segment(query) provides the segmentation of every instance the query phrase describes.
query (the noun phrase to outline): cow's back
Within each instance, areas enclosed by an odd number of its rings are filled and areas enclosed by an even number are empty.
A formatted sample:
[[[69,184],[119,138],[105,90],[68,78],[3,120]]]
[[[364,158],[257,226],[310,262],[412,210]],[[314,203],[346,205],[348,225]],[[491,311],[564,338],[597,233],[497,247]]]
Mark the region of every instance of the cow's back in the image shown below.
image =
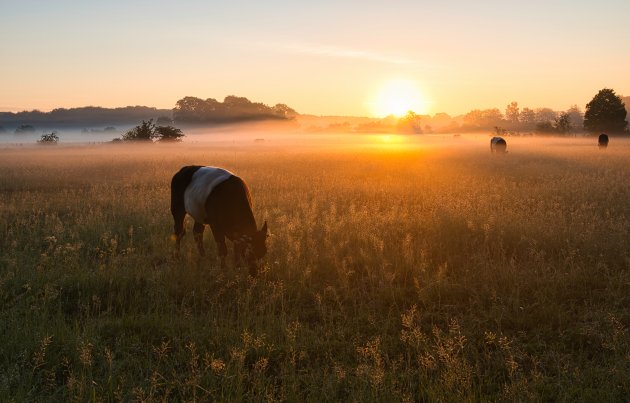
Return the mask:
[[[217,185],[209,196],[206,205],[207,223],[213,227],[213,231],[217,231],[223,234],[233,241],[236,234],[253,234],[256,230],[256,226],[255,219],[253,215],[251,198],[249,190],[245,182],[237,176],[233,175],[218,185]]]
[[[234,175],[230,172],[221,168],[205,166],[200,168],[193,174],[190,182],[186,188],[184,195],[185,211],[194,218],[198,223],[206,223],[206,202],[208,197],[216,186],[222,183]]]

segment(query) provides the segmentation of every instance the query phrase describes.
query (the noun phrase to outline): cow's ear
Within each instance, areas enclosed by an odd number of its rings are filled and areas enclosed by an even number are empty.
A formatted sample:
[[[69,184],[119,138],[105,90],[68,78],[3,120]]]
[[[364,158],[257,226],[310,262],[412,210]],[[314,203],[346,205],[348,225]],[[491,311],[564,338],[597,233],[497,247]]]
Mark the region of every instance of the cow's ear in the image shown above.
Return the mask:
[[[260,230],[260,232],[262,235],[263,233],[265,238],[268,237],[268,230],[267,223],[266,220]]]

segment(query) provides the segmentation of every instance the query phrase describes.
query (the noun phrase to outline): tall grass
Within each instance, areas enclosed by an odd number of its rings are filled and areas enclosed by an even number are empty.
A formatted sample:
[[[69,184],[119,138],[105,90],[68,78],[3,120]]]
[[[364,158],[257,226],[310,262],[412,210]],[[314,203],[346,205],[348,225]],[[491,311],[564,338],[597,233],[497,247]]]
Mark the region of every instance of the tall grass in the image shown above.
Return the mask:
[[[604,152],[576,140],[571,143],[511,141],[508,156],[490,156],[484,140],[379,147],[353,144],[342,149],[187,145],[134,148],[102,146],[48,150],[11,148],[0,152],[0,401],[233,401],[237,400],[342,401],[469,401],[488,400],[627,401],[630,397],[630,186],[630,144],[619,141]],[[172,256],[169,186],[171,175],[187,163],[227,167],[250,184],[258,221],[267,220],[272,234],[262,273],[254,279],[238,268],[220,269],[211,235],[205,232],[210,257],[199,258],[190,234],[184,239],[180,258]]]

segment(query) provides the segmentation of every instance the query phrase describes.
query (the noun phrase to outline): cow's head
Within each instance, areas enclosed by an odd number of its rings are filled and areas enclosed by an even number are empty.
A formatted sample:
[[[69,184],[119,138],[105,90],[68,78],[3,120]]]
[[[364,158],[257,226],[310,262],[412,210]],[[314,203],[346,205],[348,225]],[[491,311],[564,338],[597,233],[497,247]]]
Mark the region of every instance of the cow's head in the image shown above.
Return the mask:
[[[241,246],[239,248],[241,257],[247,265],[251,274],[256,275],[258,267],[258,261],[264,257],[267,251],[266,242],[268,235],[268,230],[266,220],[261,228],[261,229],[250,235],[242,237],[243,241]]]

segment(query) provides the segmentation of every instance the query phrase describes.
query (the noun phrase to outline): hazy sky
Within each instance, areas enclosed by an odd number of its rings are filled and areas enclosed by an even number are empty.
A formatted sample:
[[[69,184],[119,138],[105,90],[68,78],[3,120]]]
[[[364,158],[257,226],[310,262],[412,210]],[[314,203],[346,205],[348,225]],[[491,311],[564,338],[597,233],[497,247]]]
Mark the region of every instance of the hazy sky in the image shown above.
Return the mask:
[[[630,0],[540,0],[348,1],[164,1],[112,0],[106,1],[0,0],[0,111],[31,109],[49,110],[55,107],[147,105],[170,109],[183,96],[221,99],[232,94],[269,104],[286,103],[299,112],[324,115],[378,115],[372,106],[382,88],[395,79],[408,84],[427,105],[426,110],[417,112],[460,114],[476,108],[504,107],[513,100],[523,107],[549,107],[562,111],[577,103],[582,109],[597,91],[607,86],[622,95],[630,95]]]

